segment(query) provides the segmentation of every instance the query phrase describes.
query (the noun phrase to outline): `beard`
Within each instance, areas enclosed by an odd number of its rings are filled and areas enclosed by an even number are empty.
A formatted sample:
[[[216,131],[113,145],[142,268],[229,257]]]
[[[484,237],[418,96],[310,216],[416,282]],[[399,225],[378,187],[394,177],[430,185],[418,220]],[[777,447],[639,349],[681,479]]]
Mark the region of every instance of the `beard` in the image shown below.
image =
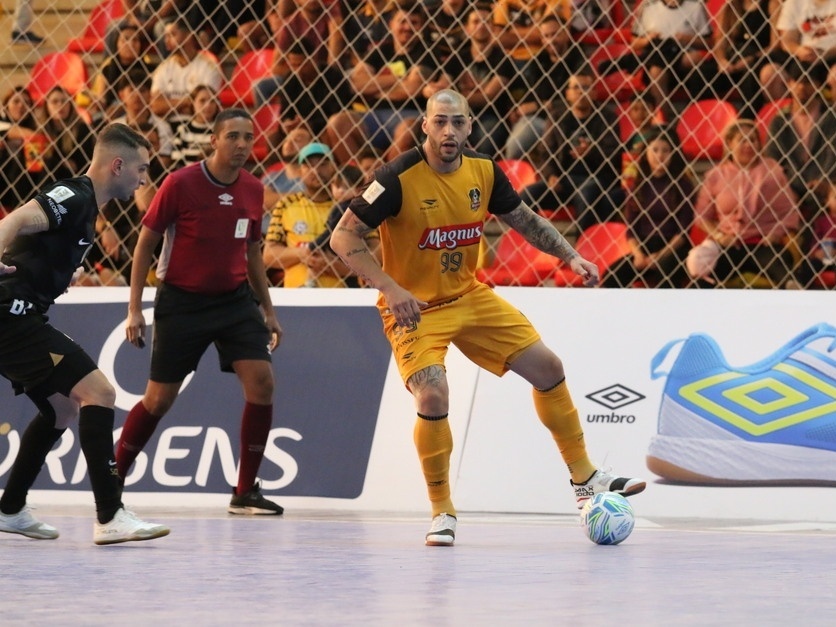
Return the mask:
[[[435,141],[431,138],[428,138],[430,146],[434,154],[442,161],[446,163],[452,163],[458,160],[462,155],[464,148],[464,142],[457,144],[456,150],[453,153],[445,152],[442,143]]]

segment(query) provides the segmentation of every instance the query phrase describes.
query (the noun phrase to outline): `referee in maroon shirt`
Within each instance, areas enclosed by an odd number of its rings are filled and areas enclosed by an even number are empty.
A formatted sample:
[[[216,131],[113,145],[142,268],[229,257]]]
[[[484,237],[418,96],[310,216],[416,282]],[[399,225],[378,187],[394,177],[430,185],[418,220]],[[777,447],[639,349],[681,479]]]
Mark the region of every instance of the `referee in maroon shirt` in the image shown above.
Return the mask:
[[[234,108],[221,111],[215,120],[211,141],[214,152],[205,160],[173,172],[163,182],[142,222],[142,228],[134,253],[126,333],[128,341],[140,348],[144,345],[145,329],[141,298],[154,251],[162,239],[162,250],[156,270],[159,282],[154,309],[154,328],[150,375],[143,399],[129,412],[116,451],[117,469],[123,480],[160,421],[173,404],[187,375],[194,371],[207,348],[213,343],[218,350],[221,370],[235,373],[243,386],[245,401],[241,426],[239,475],[228,510],[231,514],[282,514],[284,508],[263,497],[256,478],[272,423],[274,382],[270,355],[281,339],[282,330],[272,307],[261,252],[261,231],[263,188],[259,180],[243,168],[251,153],[255,136],[252,118],[244,109]]]

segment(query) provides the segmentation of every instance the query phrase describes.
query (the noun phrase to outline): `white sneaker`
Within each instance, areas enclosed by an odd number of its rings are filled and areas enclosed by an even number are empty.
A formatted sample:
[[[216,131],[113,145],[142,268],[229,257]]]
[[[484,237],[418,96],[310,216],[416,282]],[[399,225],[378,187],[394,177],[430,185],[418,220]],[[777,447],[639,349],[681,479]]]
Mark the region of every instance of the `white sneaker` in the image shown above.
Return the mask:
[[[0,532],[14,533],[35,539],[55,539],[59,537],[59,531],[54,527],[38,520],[32,515],[29,505],[22,507],[21,511],[15,514],[5,514],[0,511]]]
[[[604,492],[614,492],[626,497],[640,493],[645,489],[646,483],[644,479],[619,477],[606,470],[599,469],[585,482],[581,484],[576,484],[570,480],[571,485],[574,491],[578,509],[581,509],[586,501],[597,494]]]
[[[429,546],[452,546],[455,539],[455,533],[457,520],[454,516],[443,513],[433,518],[430,530],[426,535],[425,545]]]
[[[132,512],[121,507],[110,522],[103,524],[96,522],[94,528],[94,544],[103,545],[133,541],[139,541],[148,540],[165,536],[170,533],[170,529],[165,526],[147,522],[140,519]]]

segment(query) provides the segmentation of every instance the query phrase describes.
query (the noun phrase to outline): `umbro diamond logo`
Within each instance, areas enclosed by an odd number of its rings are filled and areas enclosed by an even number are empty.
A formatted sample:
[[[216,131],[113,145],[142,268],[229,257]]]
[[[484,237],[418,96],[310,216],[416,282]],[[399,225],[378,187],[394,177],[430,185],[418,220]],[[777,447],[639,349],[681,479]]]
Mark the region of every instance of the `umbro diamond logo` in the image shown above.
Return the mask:
[[[609,409],[614,410],[629,405],[645,398],[645,396],[620,384],[615,384],[587,395],[587,398]]]

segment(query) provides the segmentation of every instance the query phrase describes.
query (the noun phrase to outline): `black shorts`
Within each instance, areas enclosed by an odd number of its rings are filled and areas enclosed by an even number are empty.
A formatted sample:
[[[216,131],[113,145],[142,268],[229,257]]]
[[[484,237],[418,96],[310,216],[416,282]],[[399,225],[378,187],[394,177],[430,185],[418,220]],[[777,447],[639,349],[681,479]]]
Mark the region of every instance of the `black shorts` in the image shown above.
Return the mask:
[[[232,372],[232,363],[239,360],[271,360],[269,345],[271,337],[258,302],[249,285],[245,283],[233,292],[217,295],[195,294],[164,284],[158,288],[154,312],[154,324],[150,379],[159,383],[178,383],[196,369],[201,358],[210,344],[214,344],[218,352],[221,371]]]
[[[37,388],[38,393],[47,396],[56,392],[68,397],[73,387],[86,376],[97,369],[96,363],[76,342],[47,323],[47,316],[37,313],[29,313],[25,315],[11,315],[6,308],[0,307],[0,374],[11,381],[16,393],[30,393]]]

